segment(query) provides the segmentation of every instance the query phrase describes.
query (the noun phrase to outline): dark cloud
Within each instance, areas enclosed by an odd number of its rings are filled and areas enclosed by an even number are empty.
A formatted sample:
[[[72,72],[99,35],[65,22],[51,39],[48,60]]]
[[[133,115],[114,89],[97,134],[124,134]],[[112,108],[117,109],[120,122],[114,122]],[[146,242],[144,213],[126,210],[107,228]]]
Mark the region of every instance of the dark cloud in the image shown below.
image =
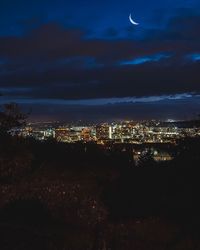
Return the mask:
[[[199,32],[196,31],[199,30],[200,26],[200,13],[198,10],[185,8],[181,8],[176,10],[176,13],[170,16],[166,17],[165,15],[161,15],[160,20],[161,22],[162,18],[162,17],[168,20],[169,21],[165,22],[165,26],[160,29],[153,29],[147,30],[146,35],[146,39],[164,41],[180,41],[184,42],[189,41],[193,42],[195,44],[200,38]],[[156,15],[156,17],[158,16],[160,15]]]
[[[23,96],[33,98],[70,99],[105,98],[134,96],[138,97],[145,96],[194,92],[195,93],[200,93],[200,77],[199,73],[200,67],[200,61],[193,61],[187,56],[193,54],[200,53],[200,36],[198,30],[200,30],[200,15],[190,10],[188,12],[185,10],[179,10],[178,14],[170,18],[165,28],[144,30],[141,39],[118,38],[118,31],[114,27],[106,30],[106,36],[112,37],[112,39],[103,39],[87,38],[87,32],[79,29],[68,28],[54,23],[49,23],[33,29],[23,36],[4,37],[0,37],[0,87],[25,87],[32,90],[25,93],[15,90],[9,95]],[[135,65],[130,63],[122,66],[122,62],[144,57],[148,57],[159,54],[170,56],[156,61],[147,60],[148,62]],[[36,21],[32,20],[26,24],[35,25]],[[130,28],[130,32],[134,35],[134,28]],[[157,16],[160,21],[162,17]]]
[[[112,97],[141,96],[172,94],[190,92],[200,92],[200,87],[199,83],[200,79],[199,73],[200,63],[188,63],[181,65],[173,64],[164,60],[164,62],[156,62],[139,65],[130,65],[110,67],[103,67],[91,69],[68,69],[64,67],[51,69],[39,72],[38,71],[20,72],[7,75],[2,78],[1,86],[21,86],[26,87],[28,86],[32,88],[31,96],[38,97],[63,98],[72,99],[97,98]]]
[[[194,119],[198,117],[200,100],[198,96],[196,98],[177,100],[167,100],[158,102],[142,103],[130,104],[132,103],[98,106],[92,106],[54,105],[49,104],[47,105],[26,105],[26,109],[32,108],[32,119],[48,120],[52,118],[65,121],[75,121],[79,120],[86,121],[100,121],[111,120],[109,121],[124,119],[142,120],[145,119],[163,119],[163,120],[167,118],[172,119]]]

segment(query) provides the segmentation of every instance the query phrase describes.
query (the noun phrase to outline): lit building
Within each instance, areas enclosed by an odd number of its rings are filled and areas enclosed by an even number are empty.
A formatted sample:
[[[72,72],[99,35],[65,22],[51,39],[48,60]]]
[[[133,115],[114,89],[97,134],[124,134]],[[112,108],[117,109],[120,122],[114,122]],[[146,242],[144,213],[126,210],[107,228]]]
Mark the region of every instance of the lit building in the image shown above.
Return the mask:
[[[112,127],[107,124],[104,124],[96,126],[96,136],[97,140],[105,140],[112,139]]]
[[[68,142],[69,140],[69,129],[64,127],[65,128],[57,128],[55,131],[55,137],[57,141]]]

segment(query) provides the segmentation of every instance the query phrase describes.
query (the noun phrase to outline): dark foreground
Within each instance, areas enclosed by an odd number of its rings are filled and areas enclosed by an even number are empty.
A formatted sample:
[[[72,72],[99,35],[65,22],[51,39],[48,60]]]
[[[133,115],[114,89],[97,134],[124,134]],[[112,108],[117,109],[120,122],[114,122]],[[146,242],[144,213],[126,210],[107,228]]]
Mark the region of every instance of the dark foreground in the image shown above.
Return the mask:
[[[199,179],[200,155],[200,139],[189,139],[179,142],[175,159],[167,163],[156,163],[148,154],[141,158],[138,167],[134,164],[131,151],[128,147],[107,149],[93,144],[63,144],[52,141],[46,142],[39,142],[32,140],[21,140],[9,137],[0,147],[0,249],[73,249],[126,250],[134,249],[139,250],[179,250],[200,249],[200,183]]]

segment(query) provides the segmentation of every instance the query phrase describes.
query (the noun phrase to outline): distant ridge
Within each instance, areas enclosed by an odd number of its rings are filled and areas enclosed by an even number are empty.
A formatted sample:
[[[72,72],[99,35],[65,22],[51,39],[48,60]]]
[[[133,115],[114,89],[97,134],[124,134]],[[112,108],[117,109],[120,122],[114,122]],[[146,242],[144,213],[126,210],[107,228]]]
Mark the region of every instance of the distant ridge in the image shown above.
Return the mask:
[[[183,121],[165,122],[161,122],[159,125],[159,126],[164,127],[171,127],[186,128],[191,128],[200,127],[200,118],[199,120],[195,120]]]

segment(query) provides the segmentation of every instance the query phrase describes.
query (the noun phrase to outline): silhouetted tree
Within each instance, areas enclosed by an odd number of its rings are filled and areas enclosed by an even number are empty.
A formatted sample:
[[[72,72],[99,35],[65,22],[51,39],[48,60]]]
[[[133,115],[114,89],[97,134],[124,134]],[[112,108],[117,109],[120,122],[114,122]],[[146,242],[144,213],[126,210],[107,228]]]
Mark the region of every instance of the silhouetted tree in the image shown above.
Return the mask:
[[[25,123],[27,116],[26,114],[22,113],[18,105],[19,104],[13,103],[3,105],[0,109],[0,136],[1,138],[7,136],[12,128],[17,128],[22,126],[26,124]]]
[[[18,128],[25,125],[26,121],[27,115],[21,112],[20,107],[15,103],[10,103],[1,106],[0,109],[0,166],[0,181],[9,181],[12,179],[19,178],[31,170],[32,164],[33,155],[28,149],[24,143],[21,143],[21,140],[16,140],[16,138],[11,136],[12,129]]]

